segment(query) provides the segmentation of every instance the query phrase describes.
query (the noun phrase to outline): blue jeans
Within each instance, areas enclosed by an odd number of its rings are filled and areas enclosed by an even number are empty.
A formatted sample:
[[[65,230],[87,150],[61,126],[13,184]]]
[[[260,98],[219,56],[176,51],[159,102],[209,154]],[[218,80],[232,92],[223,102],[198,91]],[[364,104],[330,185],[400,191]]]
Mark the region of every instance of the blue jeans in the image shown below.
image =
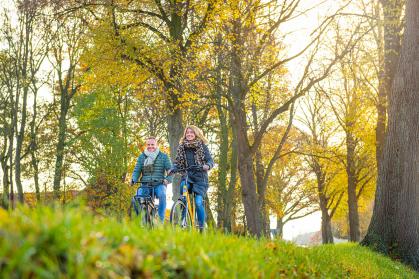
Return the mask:
[[[195,202],[197,215],[199,228],[204,228],[205,220],[205,210],[203,200],[203,196],[195,193]],[[180,185],[180,195],[184,194],[183,193],[183,185],[186,183],[182,180],[181,184]],[[192,184],[188,183],[187,185],[188,189],[188,191],[191,191],[192,187]],[[194,218],[193,215],[192,218]]]
[[[162,184],[154,187],[154,192],[155,198],[156,196],[159,201],[158,210],[158,214],[161,221],[164,221],[165,217],[166,203],[166,186]],[[137,195],[141,195],[143,196],[152,194],[152,190],[148,188],[143,188],[140,186],[137,190],[136,196]],[[136,203],[133,197],[132,201],[134,205],[134,207],[137,213]]]

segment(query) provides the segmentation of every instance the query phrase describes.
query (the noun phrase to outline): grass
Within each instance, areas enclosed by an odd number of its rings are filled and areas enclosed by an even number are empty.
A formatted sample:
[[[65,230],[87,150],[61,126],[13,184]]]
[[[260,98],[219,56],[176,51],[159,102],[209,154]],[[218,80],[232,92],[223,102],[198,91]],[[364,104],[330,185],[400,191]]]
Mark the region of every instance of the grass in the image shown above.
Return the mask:
[[[223,235],[219,233],[211,232],[201,235],[195,232],[182,232],[167,227],[149,231],[142,229],[130,222],[119,222],[111,218],[96,218],[85,208],[54,209],[47,207],[40,207],[36,209],[21,208],[12,212],[0,211],[0,278],[149,278],[153,277],[162,278],[297,278],[419,278],[418,274],[401,264],[354,244],[325,245],[312,248],[304,248],[280,241],[258,240],[250,238]]]

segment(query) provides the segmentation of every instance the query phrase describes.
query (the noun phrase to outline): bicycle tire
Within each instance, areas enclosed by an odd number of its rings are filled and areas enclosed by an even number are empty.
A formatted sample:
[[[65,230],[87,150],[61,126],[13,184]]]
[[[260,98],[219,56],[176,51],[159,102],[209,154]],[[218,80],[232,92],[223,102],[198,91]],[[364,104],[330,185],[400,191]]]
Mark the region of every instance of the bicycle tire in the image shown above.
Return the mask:
[[[135,204],[138,209],[138,213],[137,211],[135,211],[134,205],[133,203],[131,207],[130,214],[131,220],[135,221],[139,226],[143,227],[147,227],[149,218],[148,217],[146,207],[148,206],[145,204],[140,203],[137,199],[134,199]]]
[[[157,213],[156,209],[151,204],[147,203],[145,206],[147,207],[146,214],[146,224],[149,228],[153,228],[155,224],[156,220],[155,220]]]
[[[173,205],[170,214],[170,223],[175,227],[180,227],[180,228],[189,230],[192,229],[192,220],[189,212],[187,209],[185,202],[179,199]]]

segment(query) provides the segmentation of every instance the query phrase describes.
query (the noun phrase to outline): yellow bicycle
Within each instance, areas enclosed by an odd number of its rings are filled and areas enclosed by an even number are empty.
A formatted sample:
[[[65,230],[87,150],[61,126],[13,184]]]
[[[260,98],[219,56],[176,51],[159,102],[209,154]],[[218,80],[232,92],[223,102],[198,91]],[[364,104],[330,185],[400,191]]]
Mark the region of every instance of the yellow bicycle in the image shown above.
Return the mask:
[[[187,174],[182,177],[180,187],[182,190],[182,194],[179,198],[173,205],[170,214],[170,223],[174,226],[179,227],[183,229],[191,229],[198,226],[197,216],[196,212],[195,203],[195,194],[192,190],[190,194],[188,187],[188,170],[197,169],[202,169],[202,167],[196,165],[184,169],[180,169],[172,172],[172,173],[179,172],[184,172]]]

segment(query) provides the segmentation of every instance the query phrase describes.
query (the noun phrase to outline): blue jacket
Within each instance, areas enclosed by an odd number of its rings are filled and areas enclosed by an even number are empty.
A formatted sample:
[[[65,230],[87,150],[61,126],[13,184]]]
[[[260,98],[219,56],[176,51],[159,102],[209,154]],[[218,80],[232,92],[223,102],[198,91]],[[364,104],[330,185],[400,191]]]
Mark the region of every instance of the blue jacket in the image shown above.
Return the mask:
[[[136,183],[141,176],[140,183],[147,183],[162,184],[163,180],[165,179],[171,182],[173,177],[166,177],[165,175],[172,167],[172,165],[168,155],[160,151],[154,162],[152,171],[143,168],[145,159],[147,158],[144,152],[138,157],[137,162],[132,175],[132,183]]]

